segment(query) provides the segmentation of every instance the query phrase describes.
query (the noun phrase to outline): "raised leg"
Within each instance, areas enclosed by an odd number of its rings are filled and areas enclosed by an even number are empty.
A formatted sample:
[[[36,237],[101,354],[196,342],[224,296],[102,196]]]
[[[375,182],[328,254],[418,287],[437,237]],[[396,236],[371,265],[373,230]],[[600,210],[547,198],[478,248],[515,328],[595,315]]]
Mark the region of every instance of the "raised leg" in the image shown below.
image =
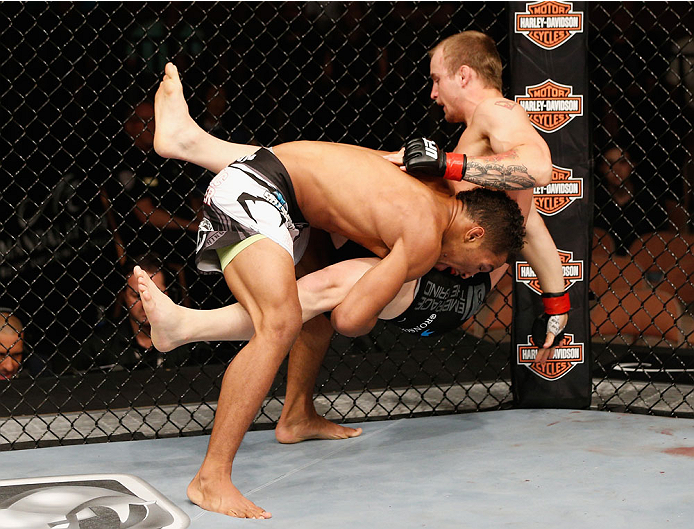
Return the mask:
[[[217,173],[240,157],[254,153],[260,147],[226,142],[211,135],[198,126],[191,117],[184,97],[182,84],[176,66],[167,62],[163,79],[155,96],[155,124],[154,147],[159,156],[190,162]]]
[[[153,344],[159,351],[166,352],[187,343],[199,341],[247,341],[254,335],[253,321],[244,307],[238,303],[212,310],[196,310],[177,305],[155,285],[147,273],[138,266],[133,270],[138,282],[138,288],[144,308],[151,326]],[[331,310],[342,301],[351,287],[378,260],[374,258],[345,261],[308,275],[298,280],[297,285],[302,311],[302,320],[307,321],[324,312]]]
[[[172,300],[156,286],[146,272],[138,266],[133,270],[138,280],[138,288],[144,308],[151,326],[153,344],[159,351],[166,352],[187,343],[202,341],[247,341],[254,335],[253,323],[246,309],[239,303],[211,310],[197,310],[174,304]],[[374,257],[341,262],[303,277],[297,281],[298,293],[302,309],[302,320],[306,322],[318,315],[331,310],[340,303],[353,284],[378,261]],[[405,284],[398,295],[381,313],[381,319],[391,319],[402,313],[413,300],[415,281]]]
[[[146,272],[138,266],[133,270],[138,280],[138,288],[144,308],[151,326],[153,344],[159,351],[166,352],[187,343],[202,341],[243,341],[250,340],[254,333],[253,323],[247,310],[239,303],[211,310],[197,310],[174,304],[172,300],[157,287]],[[297,281],[298,293],[302,309],[302,320],[306,322],[318,315],[331,310],[340,303],[353,284],[377,262],[377,258],[365,258],[341,262],[303,277]],[[381,313],[381,319],[391,319],[402,313],[413,300],[415,281],[404,285],[399,294]],[[317,324],[316,332],[329,333],[321,324]]]

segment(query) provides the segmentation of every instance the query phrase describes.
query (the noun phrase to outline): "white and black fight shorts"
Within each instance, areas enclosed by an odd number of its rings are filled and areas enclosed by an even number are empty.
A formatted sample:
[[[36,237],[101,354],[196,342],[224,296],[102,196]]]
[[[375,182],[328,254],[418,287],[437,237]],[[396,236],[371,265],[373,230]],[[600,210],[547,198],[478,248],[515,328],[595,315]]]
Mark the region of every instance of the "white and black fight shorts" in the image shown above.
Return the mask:
[[[211,181],[204,198],[204,217],[199,226],[196,253],[196,265],[201,272],[221,272],[220,261],[216,250],[235,245],[253,236],[262,235],[277,243],[287,251],[297,263],[305,251],[309,237],[309,225],[304,218],[297,204],[293,185],[286,169],[270,149],[262,148],[255,153],[239,159],[224,169]]]

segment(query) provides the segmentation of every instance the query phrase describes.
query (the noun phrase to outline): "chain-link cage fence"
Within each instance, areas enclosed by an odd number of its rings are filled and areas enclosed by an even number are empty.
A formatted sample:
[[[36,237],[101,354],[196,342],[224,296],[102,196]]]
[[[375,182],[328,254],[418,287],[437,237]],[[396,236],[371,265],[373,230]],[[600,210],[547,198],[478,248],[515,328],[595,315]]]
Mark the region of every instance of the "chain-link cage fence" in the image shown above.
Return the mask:
[[[694,16],[692,3],[591,4],[589,56],[595,156],[595,224],[591,289],[594,297],[591,315],[594,331],[595,375],[601,378],[594,400],[600,408],[634,410],[678,416],[691,416],[693,410],[692,313],[694,298],[694,258],[692,254],[692,168],[694,108],[692,104],[694,49]]]
[[[505,64],[508,57],[507,19],[505,3],[37,3],[2,3],[2,163],[0,296],[6,373],[18,372],[0,385],[0,441],[4,449],[209,432],[224,370],[239,348],[237,343],[196,343],[158,354],[138,325],[138,305],[129,286],[130,266],[147,255],[175,302],[194,308],[215,308],[233,301],[222,277],[199,275],[192,264],[200,200],[212,175],[194,166],[160,158],[152,151],[153,97],[167,60],[178,64],[192,117],[215,136],[236,142],[269,145],[299,139],[343,142],[396,151],[407,136],[421,132],[452,150],[463,128],[444,122],[442,112],[430,101],[427,51],[445,36],[467,29],[481,30],[495,38]],[[687,310],[692,301],[689,223],[691,207],[692,13],[691,3],[590,5],[589,30],[596,159],[596,225],[605,227],[596,243],[591,285],[595,299],[591,314],[595,328],[595,406],[681,415],[691,412],[692,376],[688,373],[692,339]],[[369,336],[352,340],[335,335],[318,378],[316,408],[329,418],[346,421],[497,408],[511,405],[509,355],[511,280],[507,276],[488,297],[486,307],[460,330],[439,338],[413,337],[381,322]],[[282,368],[255,424],[272,425],[279,416],[287,378]]]

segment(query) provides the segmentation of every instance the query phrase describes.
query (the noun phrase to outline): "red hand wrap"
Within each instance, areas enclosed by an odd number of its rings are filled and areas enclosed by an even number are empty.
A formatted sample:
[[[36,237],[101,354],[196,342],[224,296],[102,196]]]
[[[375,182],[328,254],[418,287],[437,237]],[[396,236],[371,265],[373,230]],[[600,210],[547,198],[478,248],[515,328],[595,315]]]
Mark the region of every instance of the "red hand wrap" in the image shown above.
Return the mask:
[[[461,181],[465,174],[467,166],[467,158],[466,154],[446,153],[446,170],[443,178],[456,181]]]
[[[567,313],[571,309],[569,294],[566,292],[561,294],[545,293],[542,294],[542,300],[545,313],[549,315],[558,315]]]

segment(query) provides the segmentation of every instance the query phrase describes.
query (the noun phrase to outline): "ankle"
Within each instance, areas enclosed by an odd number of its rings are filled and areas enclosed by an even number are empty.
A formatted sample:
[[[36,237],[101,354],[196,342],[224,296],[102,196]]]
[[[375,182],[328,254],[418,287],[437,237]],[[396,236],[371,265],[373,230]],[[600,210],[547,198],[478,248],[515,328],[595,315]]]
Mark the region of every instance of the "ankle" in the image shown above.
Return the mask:
[[[288,410],[284,410],[280,417],[279,424],[283,426],[287,426],[296,425],[309,422],[313,419],[318,416],[318,415],[313,405],[306,407],[293,407]]]
[[[196,476],[201,485],[208,485],[220,482],[221,481],[229,481],[231,477],[231,473],[232,469],[230,465],[226,465],[224,460],[217,461],[206,458]]]

